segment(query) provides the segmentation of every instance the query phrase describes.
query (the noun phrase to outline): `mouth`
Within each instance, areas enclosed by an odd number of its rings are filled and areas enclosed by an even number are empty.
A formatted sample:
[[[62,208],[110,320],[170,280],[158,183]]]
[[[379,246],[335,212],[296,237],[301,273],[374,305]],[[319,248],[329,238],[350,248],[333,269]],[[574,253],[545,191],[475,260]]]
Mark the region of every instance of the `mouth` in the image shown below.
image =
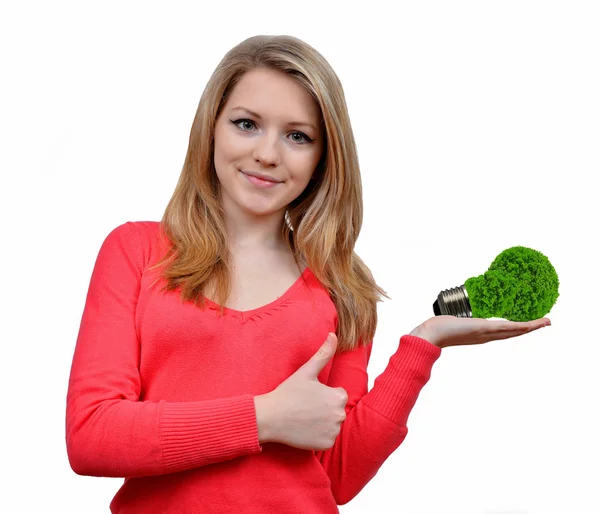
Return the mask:
[[[281,181],[275,179],[269,176],[254,172],[251,172],[240,170],[245,175],[254,177],[260,180],[265,181],[276,183],[280,183]]]
[[[239,170],[251,183],[257,186],[262,187],[273,187],[283,182],[281,181],[277,181],[271,178],[257,173],[251,172],[247,172]]]

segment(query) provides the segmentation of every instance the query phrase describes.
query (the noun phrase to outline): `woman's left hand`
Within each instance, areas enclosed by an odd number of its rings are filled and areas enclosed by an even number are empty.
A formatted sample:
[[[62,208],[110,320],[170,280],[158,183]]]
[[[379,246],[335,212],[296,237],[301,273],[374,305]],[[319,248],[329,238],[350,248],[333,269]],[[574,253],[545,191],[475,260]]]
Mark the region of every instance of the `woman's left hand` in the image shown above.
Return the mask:
[[[413,330],[410,334],[420,337],[441,348],[451,346],[481,344],[491,341],[516,337],[551,324],[549,318],[542,318],[526,322],[516,322],[504,320],[492,320],[481,318],[461,318],[449,315],[438,315],[427,320]]]

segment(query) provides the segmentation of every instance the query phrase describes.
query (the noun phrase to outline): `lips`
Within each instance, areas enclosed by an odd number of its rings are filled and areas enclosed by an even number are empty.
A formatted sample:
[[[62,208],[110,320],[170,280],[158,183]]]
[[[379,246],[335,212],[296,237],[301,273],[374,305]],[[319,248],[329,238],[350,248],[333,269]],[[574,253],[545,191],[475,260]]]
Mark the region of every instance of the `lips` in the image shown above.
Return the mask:
[[[262,180],[274,183],[279,183],[282,181],[277,180],[272,177],[258,173],[254,172],[245,171],[239,170],[246,175],[250,176],[255,177]]]

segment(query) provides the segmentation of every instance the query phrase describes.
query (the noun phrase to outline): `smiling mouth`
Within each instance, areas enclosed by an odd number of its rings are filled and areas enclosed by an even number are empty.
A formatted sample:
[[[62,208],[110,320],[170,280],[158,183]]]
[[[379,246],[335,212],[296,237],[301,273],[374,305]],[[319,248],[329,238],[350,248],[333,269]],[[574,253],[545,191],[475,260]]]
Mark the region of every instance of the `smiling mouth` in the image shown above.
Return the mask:
[[[265,188],[270,188],[282,183],[283,182],[279,182],[268,180],[262,179],[258,177],[251,175],[240,170],[240,171],[245,177],[249,182],[258,187]]]
[[[257,179],[262,181],[274,183],[278,183],[282,182],[263,175],[251,172],[248,172],[241,170],[240,171],[247,176],[253,177]]]

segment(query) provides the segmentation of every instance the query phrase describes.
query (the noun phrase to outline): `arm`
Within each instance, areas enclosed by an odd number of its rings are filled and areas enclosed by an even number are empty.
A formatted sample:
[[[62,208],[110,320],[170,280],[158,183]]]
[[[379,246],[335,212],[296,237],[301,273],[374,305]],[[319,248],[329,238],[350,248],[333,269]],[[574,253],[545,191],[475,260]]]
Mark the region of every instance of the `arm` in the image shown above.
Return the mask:
[[[357,495],[374,476],[385,461],[402,443],[407,433],[407,420],[421,390],[429,379],[432,366],[442,351],[427,341],[413,335],[404,335],[400,340],[400,346],[381,375],[376,378],[372,390],[367,392],[368,383],[367,366],[370,358],[372,343],[347,353],[335,355],[328,383],[329,387],[342,387],[348,392],[348,402],[346,406],[346,417],[333,448],[315,453],[331,480],[332,491],[338,505],[346,504]]]
[[[238,456],[262,452],[258,437],[257,414],[253,395],[194,402],[140,401],[141,383],[138,365],[141,351],[135,320],[137,301],[144,264],[139,252],[137,230],[133,224],[127,223],[116,228],[106,238],[99,252],[92,275],[74,353],[68,387],[66,407],[66,445],[70,465],[77,474],[110,477],[137,477],[171,473],[232,459]]]

